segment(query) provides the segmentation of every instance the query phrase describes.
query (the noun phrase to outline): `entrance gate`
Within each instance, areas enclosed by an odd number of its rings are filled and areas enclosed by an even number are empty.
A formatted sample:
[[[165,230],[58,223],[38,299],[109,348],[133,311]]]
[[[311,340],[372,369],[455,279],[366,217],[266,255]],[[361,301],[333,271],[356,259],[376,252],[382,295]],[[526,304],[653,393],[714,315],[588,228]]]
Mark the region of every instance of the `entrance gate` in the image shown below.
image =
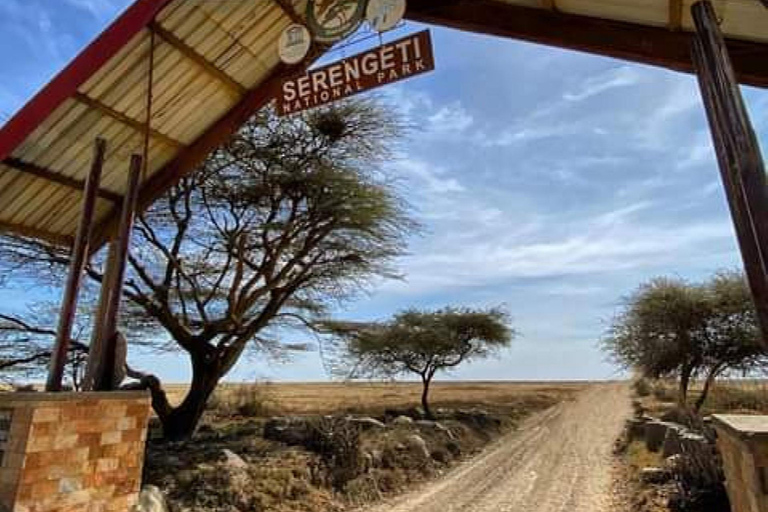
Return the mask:
[[[138,0],[0,130],[0,232],[36,239],[73,252],[46,390],[59,392],[84,265],[95,251],[109,244],[107,267],[90,347],[86,386],[91,391],[110,391],[119,382],[117,321],[134,214],[144,209],[197,166],[258,110],[271,101],[284,80],[300,74],[330,47],[328,43],[312,42],[306,57],[296,64],[282,64],[278,51],[279,36],[290,24],[305,24],[306,0]],[[764,335],[768,340],[768,194],[763,159],[739,89],[739,83],[768,88],[768,0],[408,0],[407,19],[593,53],[697,74],[739,246]],[[86,404],[94,416],[100,414],[103,395],[72,396],[48,395],[29,398],[46,411],[32,414],[28,403],[21,407],[30,417],[15,416],[10,435],[29,432],[31,423],[81,415]],[[118,397],[138,402],[112,404],[116,429],[131,425],[130,443],[142,443],[149,406],[147,397]],[[123,483],[124,495],[103,494],[98,485],[78,495],[96,496],[111,510],[125,510],[139,482],[141,447],[131,444],[127,461],[135,478]],[[0,506],[14,508],[18,488],[7,483],[23,479],[25,452],[1,469]],[[27,499],[43,499],[54,508],[71,487],[70,477],[49,495]],[[128,438],[118,430],[104,433],[100,439]],[[0,418],[7,423],[10,409],[0,412]],[[103,451],[100,445],[81,449]],[[45,400],[65,404],[51,406]]]

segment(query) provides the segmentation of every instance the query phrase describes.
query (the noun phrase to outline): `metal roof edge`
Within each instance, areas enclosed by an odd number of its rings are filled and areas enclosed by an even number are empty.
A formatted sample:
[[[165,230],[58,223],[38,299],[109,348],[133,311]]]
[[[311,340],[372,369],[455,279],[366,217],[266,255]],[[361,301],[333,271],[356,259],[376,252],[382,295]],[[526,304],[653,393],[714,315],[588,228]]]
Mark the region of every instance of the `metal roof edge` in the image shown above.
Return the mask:
[[[138,33],[148,25],[171,0],[137,0],[131,5],[75,58],[14,115],[0,130],[0,162],[6,158],[57,108],[116,54]]]

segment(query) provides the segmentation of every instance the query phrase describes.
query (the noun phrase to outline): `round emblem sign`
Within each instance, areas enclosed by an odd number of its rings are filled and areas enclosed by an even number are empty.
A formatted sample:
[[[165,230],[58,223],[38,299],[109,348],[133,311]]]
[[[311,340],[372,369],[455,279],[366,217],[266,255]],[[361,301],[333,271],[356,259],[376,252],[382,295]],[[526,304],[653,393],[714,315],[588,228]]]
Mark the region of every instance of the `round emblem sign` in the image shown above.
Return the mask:
[[[350,34],[359,27],[365,15],[365,0],[309,0],[307,8],[307,23],[316,40],[320,42],[334,42]]]
[[[281,35],[279,42],[279,56],[283,63],[290,64],[296,64],[302,61],[308,53],[311,46],[311,36],[309,31],[305,26],[298,24],[292,24],[285,29]]]
[[[366,18],[376,32],[385,32],[396,27],[405,15],[406,9],[406,0],[370,0],[367,9]]]

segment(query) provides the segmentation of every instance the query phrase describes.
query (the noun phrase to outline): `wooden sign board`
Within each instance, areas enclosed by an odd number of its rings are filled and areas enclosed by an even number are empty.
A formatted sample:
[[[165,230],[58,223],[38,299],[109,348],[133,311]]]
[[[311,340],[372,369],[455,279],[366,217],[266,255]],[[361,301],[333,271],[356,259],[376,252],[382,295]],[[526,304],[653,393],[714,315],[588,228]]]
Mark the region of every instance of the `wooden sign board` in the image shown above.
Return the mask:
[[[292,114],[327,104],[366,91],[431,71],[435,69],[434,57],[430,33],[426,30],[367,51],[335,63],[311,70],[300,76],[283,81],[277,99],[277,111],[280,116]]]

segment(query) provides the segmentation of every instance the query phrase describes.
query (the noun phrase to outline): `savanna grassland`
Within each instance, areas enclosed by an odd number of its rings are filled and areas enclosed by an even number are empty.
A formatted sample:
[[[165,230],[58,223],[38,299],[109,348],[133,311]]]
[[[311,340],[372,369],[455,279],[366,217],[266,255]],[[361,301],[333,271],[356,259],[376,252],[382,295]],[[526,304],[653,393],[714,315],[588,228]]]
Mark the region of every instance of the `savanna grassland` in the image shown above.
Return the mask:
[[[191,441],[169,444],[157,439],[148,443],[144,483],[156,485],[165,493],[173,510],[246,512],[341,511],[384,499],[445,472],[458,462],[476,454],[489,443],[515,428],[523,419],[572,398],[590,384],[577,382],[459,382],[435,384],[430,397],[437,418],[426,421],[418,409],[421,387],[419,383],[370,383],[224,384],[212,398],[200,428]],[[167,387],[171,401],[183,399],[184,386]]]
[[[255,384],[223,384],[217,390],[213,398],[214,405],[238,400],[242,396],[252,394],[265,400],[265,404],[273,407],[276,414],[308,415],[317,414],[356,413],[379,414],[387,408],[403,408],[416,407],[420,401],[421,387],[420,383],[373,383],[367,382],[345,383],[274,383],[266,382]],[[431,401],[438,407],[514,407],[538,401],[550,402],[559,400],[585,388],[589,384],[585,382],[484,382],[436,382],[430,390]],[[180,402],[186,389],[186,385],[169,385],[166,389],[172,402]]]

